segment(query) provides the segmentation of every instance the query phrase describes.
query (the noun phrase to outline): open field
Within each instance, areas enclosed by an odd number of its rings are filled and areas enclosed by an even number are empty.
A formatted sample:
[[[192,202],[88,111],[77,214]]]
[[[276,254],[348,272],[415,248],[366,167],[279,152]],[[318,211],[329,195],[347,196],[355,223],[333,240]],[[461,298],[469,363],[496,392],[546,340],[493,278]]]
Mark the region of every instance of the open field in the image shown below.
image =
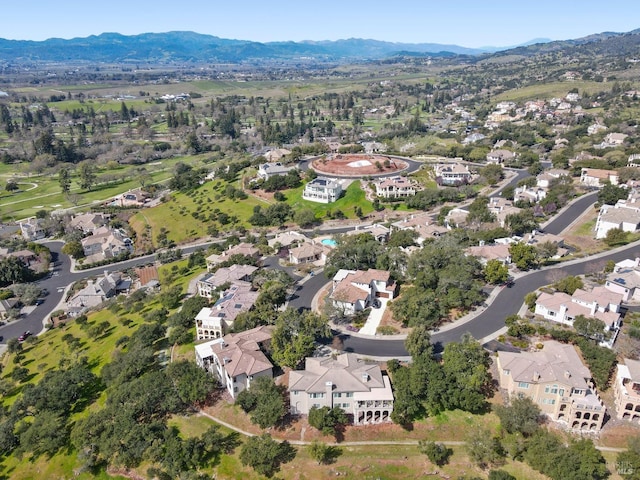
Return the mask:
[[[585,81],[574,81],[572,82],[566,81],[564,82],[553,82],[533,85],[507,91],[496,96],[494,101],[510,101],[521,102],[529,100],[537,100],[548,99],[557,97],[562,99],[571,89],[577,89],[581,93],[586,92],[590,94],[598,92],[608,88],[604,83]]]
[[[68,197],[61,192],[58,177],[45,173],[40,175],[20,173],[21,165],[0,165],[0,183],[4,184],[8,179],[15,178],[21,188],[15,192],[8,192],[0,188],[0,218],[18,220],[32,216],[39,210],[52,210],[72,208],[73,204]],[[148,183],[161,183],[171,178],[174,165],[179,162],[188,163],[195,166],[201,163],[203,156],[180,156],[138,166],[105,165],[97,170],[98,182],[103,175],[115,176],[123,180],[97,184],[91,191],[82,190],[78,185],[78,177],[72,169],[71,174],[71,194],[79,197],[74,200],[79,208],[99,203],[132,189],[139,188],[141,184],[135,169],[143,167],[149,175]]]

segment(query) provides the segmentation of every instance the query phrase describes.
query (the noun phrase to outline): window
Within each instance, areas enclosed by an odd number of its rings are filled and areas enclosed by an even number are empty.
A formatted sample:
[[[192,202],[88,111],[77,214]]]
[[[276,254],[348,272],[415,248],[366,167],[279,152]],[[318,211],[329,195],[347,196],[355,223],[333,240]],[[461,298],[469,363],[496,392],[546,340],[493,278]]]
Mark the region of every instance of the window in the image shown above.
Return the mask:
[[[324,398],[324,393],[312,393],[308,395],[310,396],[309,397],[314,399],[319,398]]]
[[[560,388],[559,390],[559,394],[560,396],[564,396],[565,392],[565,389],[564,388]]]
[[[557,394],[558,392],[558,385],[555,385],[551,386],[547,385],[545,388],[545,393]]]
[[[503,369],[503,374],[508,376],[509,374],[510,376],[510,370],[506,369]]]
[[[527,389],[529,388],[529,383],[525,382],[518,382],[518,388]]]
[[[342,393],[338,392],[337,393],[333,393],[333,398],[340,398],[342,397]]]
[[[352,398],[353,396],[353,392],[348,392],[344,395],[348,398]]]
[[[316,403],[315,404],[314,402],[313,407],[318,408],[322,407],[321,406],[320,404]]]
[[[299,393],[299,391],[295,390],[292,392],[294,396],[297,396]]]
[[[349,403],[343,403],[341,404],[342,408],[347,409],[351,406],[350,405]]]
[[[542,403],[548,405],[553,405],[557,402],[556,401],[555,399],[548,399],[544,398],[546,399],[542,399]]]

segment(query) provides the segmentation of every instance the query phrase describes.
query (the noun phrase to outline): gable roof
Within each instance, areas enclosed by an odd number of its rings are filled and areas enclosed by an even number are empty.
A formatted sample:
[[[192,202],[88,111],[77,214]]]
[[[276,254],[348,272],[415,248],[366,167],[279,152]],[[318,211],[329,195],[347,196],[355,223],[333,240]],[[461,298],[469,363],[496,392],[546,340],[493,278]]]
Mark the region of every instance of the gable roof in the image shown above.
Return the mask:
[[[260,349],[260,344],[271,338],[271,327],[261,326],[246,331],[235,334],[229,334],[223,337],[223,341],[214,343],[211,347],[212,352],[217,356],[227,372],[232,377],[236,377],[242,374],[249,376],[271,369],[273,366],[266,356]]]

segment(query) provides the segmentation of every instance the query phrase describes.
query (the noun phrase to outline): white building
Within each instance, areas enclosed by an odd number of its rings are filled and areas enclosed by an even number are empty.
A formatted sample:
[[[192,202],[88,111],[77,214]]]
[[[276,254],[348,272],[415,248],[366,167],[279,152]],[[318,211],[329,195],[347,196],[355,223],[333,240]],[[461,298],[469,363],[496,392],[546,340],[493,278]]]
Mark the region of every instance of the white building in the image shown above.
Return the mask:
[[[198,365],[211,373],[216,374],[234,400],[240,392],[246,389],[250,389],[251,382],[258,377],[263,377],[273,378],[273,366],[262,350],[270,343],[272,327],[262,326],[236,334],[232,334],[195,346],[196,360]]]
[[[353,423],[359,425],[389,422],[394,400],[393,394],[388,376],[384,375],[377,364],[365,361],[350,353],[344,353],[335,357],[306,357],[304,370],[294,370],[289,373],[289,393],[291,413],[307,415],[312,407],[320,408],[325,407],[331,408],[338,407],[353,417]]]
[[[318,177],[306,184],[302,195],[303,199],[320,203],[332,203],[339,199],[342,192],[342,186],[338,182],[328,178]]]

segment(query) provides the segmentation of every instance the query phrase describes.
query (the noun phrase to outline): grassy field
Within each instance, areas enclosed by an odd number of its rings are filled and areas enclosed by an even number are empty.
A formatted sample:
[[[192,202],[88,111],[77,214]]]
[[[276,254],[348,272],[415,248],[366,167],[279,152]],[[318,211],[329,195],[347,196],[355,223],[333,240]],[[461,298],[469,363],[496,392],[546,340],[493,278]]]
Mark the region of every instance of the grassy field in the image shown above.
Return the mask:
[[[10,178],[15,178],[20,186],[20,190],[13,192],[7,192],[4,188],[0,188],[0,219],[6,220],[11,219],[17,220],[32,216],[39,210],[44,209],[48,211],[75,207],[70,199],[61,192],[57,176],[46,173],[40,175],[26,174],[19,172],[21,165],[0,165],[0,187]],[[122,166],[117,164],[99,167],[97,174],[99,182],[101,176],[108,175],[121,176],[125,180],[116,182],[96,184],[91,191],[82,190],[78,185],[77,175],[72,171],[71,194],[79,196],[76,203],[79,207],[92,205],[106,200],[132,189],[140,188],[140,182],[135,171],[140,166]],[[204,156],[181,156],[150,163],[143,166],[151,177],[149,183],[159,183],[171,179],[173,168],[177,162],[182,162],[197,166],[202,164]]]
[[[563,98],[571,89],[577,89],[581,93],[585,92],[594,93],[607,89],[606,85],[597,82],[581,81],[570,82],[566,81],[564,82],[556,82],[532,85],[526,87],[510,90],[495,96],[495,102],[506,101],[510,101],[521,102],[529,100],[538,100],[554,98],[554,97]]]
[[[323,204],[302,199],[303,186],[296,189],[286,191],[287,202],[296,210],[307,208],[313,210],[318,219],[326,218],[328,212],[335,212],[340,209],[347,218],[356,218],[355,211],[356,206],[360,208],[365,216],[373,211],[373,205],[366,199],[365,192],[361,189],[359,181],[354,181],[347,187],[343,196],[335,202],[328,204]]]

